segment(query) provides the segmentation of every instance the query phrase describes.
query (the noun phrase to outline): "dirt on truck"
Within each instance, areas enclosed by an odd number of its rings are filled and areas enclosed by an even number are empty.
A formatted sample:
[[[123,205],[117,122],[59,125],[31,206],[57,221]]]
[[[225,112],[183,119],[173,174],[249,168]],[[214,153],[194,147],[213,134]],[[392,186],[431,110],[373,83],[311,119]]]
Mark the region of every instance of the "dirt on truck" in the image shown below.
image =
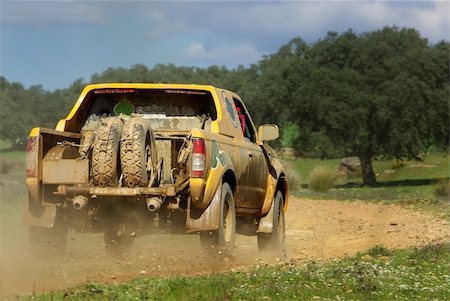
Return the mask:
[[[260,126],[257,131],[245,105],[236,93],[210,86],[158,84],[88,84],[67,117],[59,121],[55,129],[33,128],[28,138],[26,166],[27,171],[28,205],[23,218],[29,226],[30,241],[34,252],[40,255],[61,256],[65,250],[69,229],[78,232],[103,233],[106,252],[119,255],[129,251],[136,237],[151,233],[198,233],[203,247],[214,253],[229,253],[234,249],[236,233],[257,236],[259,249],[280,252],[284,250],[285,228],[284,214],[287,207],[288,187],[282,165],[266,142],[278,138],[278,126],[269,124]]]

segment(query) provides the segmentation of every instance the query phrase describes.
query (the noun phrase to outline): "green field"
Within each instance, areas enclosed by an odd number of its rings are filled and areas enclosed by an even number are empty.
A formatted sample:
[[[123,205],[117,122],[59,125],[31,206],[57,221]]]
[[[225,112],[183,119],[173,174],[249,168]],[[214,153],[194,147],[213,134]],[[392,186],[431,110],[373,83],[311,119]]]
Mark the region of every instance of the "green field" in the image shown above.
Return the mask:
[[[154,278],[144,278],[117,285],[108,285],[92,283],[63,291],[34,297],[24,297],[19,300],[218,300],[388,300],[450,300],[450,283],[449,279],[450,263],[450,245],[444,244],[404,250],[388,250],[382,247],[376,247],[354,257],[341,259],[328,263],[305,263],[289,262],[284,265],[255,267],[245,272],[231,272],[195,277],[180,277],[168,279]]]
[[[441,244],[403,250],[388,250],[381,246],[354,257],[341,259],[326,263],[306,262],[290,262],[275,266],[256,266],[244,272],[231,272],[193,277],[180,277],[168,279],[156,278],[144,278],[116,285],[91,283],[77,287],[44,295],[19,297],[19,300],[450,300],[450,244]],[[300,178],[297,188],[291,182],[291,190],[294,195],[315,199],[360,200],[366,201],[387,202],[410,206],[431,212],[441,217],[450,217],[448,197],[439,197],[434,194],[435,182],[439,179],[449,179],[449,155],[434,154],[425,157],[423,162],[408,161],[403,167],[392,169],[394,161],[375,161],[374,166],[380,183],[375,187],[362,187],[360,178],[351,178],[343,180],[335,187],[326,193],[311,192],[308,188],[308,174],[317,165],[329,165],[336,168],[340,160],[318,160],[306,159],[290,160],[286,162]],[[1,157],[0,198],[1,220],[2,226],[18,222],[26,196],[26,189],[24,183],[24,154],[20,152],[2,152]],[[387,175],[383,175],[384,171],[390,169],[395,171]]]
[[[450,174],[450,156],[446,154],[433,154],[424,156],[423,161],[403,161],[401,167],[393,160],[373,160],[374,171],[377,175],[378,184],[374,187],[366,187],[362,185],[362,179],[358,177],[344,178],[339,180],[335,187],[324,193],[311,191],[308,187],[309,175],[315,166],[327,166],[338,169],[340,159],[330,160],[308,159],[284,160],[289,172],[298,178],[293,180],[296,184],[290,186],[291,191],[295,195],[307,198],[318,199],[355,200],[383,202],[411,206],[417,209],[430,211],[441,217],[450,218],[449,196],[439,196],[435,194],[436,185],[437,181],[448,181]]]
[[[1,209],[0,217],[4,223],[16,221],[20,217],[21,209],[24,206],[26,198],[25,173],[24,152],[13,151],[11,152],[6,152],[0,153],[0,211]]]

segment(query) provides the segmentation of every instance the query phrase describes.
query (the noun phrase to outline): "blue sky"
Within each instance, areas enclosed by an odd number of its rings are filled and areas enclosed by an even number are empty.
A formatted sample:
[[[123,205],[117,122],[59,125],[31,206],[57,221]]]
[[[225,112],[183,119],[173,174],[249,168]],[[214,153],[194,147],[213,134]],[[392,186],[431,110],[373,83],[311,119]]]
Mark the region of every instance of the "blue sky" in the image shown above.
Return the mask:
[[[197,66],[222,65],[233,68],[241,64],[245,66],[259,61],[263,55],[275,52],[281,45],[298,36],[309,42],[313,42],[325,36],[327,31],[344,31],[351,28],[358,33],[378,29],[388,25],[417,28],[432,44],[443,39],[450,41],[449,16],[449,1],[244,1],[8,1],[0,0],[0,74],[10,81],[21,82],[26,86],[41,85],[46,89],[66,88],[75,80],[81,78],[88,81],[92,74],[101,72],[108,67],[129,67],[135,64],[145,64],[150,68],[159,63],[170,63],[180,66]]]

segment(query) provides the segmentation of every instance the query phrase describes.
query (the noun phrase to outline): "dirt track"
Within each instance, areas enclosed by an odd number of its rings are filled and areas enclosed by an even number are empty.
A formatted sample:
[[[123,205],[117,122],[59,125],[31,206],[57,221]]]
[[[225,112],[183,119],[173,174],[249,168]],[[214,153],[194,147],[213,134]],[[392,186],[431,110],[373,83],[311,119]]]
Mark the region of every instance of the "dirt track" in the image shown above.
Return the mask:
[[[270,262],[257,253],[256,241],[254,237],[238,236],[236,253],[232,258],[222,257],[206,260],[206,256],[201,251],[198,237],[194,235],[154,235],[137,239],[134,251],[128,255],[117,259],[104,255],[102,235],[80,234],[72,234],[68,247],[68,254],[63,262],[35,262],[27,249],[27,237],[25,228],[21,226],[12,230],[2,229],[0,278],[1,284],[0,297],[6,295],[39,293],[76,285],[87,281],[118,282],[144,276],[170,277],[177,275],[186,275],[201,274],[227,270],[240,270],[251,266]],[[392,248],[399,248],[422,245],[434,241],[450,240],[450,228],[448,222],[426,214],[391,205],[371,204],[356,202],[322,201],[291,198],[287,215],[287,259],[306,260],[323,260],[350,255],[377,245],[382,245]]]

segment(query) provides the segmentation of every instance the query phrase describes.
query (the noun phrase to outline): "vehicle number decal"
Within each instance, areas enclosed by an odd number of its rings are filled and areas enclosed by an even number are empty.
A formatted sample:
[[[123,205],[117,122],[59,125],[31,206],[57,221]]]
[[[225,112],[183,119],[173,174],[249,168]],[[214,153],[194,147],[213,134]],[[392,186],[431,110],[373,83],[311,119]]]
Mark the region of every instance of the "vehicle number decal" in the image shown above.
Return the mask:
[[[226,108],[231,120],[234,127],[237,128],[239,124],[238,122],[237,113],[235,109],[227,95],[226,95],[224,91],[223,90],[222,95],[226,105]]]

